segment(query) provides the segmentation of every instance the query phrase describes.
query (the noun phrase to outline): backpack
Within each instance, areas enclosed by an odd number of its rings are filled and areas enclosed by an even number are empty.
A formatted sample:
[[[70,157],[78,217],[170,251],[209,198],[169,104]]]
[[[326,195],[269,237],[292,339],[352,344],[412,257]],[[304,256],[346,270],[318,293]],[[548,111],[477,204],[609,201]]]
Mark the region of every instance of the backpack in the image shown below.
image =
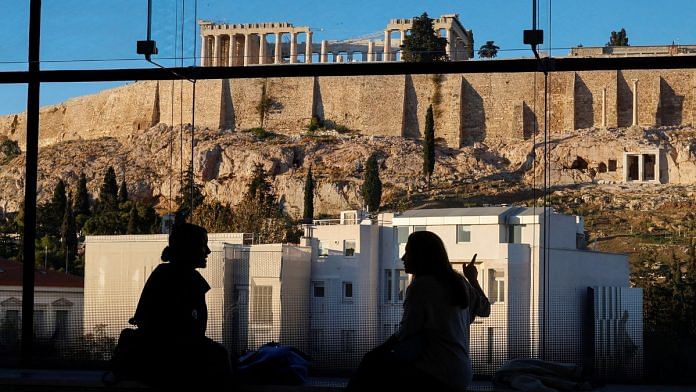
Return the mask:
[[[246,353],[239,358],[237,366],[236,373],[242,383],[253,384],[298,385],[300,385],[307,381],[309,365],[309,357],[305,354],[293,347],[284,345],[274,342],[263,344],[258,350]]]

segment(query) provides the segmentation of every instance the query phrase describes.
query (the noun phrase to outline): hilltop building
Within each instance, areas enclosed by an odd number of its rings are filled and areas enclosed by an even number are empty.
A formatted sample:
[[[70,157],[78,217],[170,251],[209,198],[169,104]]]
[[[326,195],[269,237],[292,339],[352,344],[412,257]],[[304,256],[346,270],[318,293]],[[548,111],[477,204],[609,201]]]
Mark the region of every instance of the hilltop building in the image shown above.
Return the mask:
[[[585,250],[583,218],[558,214],[550,210],[519,207],[486,207],[406,211],[401,214],[384,213],[371,220],[361,211],[344,211],[338,220],[318,220],[306,227],[301,245],[244,244],[242,234],[210,234],[212,254],[203,273],[213,288],[208,296],[210,317],[207,334],[238,353],[272,340],[292,344],[310,354],[318,367],[354,368],[364,353],[398,330],[408,279],[400,259],[410,232],[427,229],[441,236],[457,271],[476,253],[480,282],[493,304],[491,317],[475,320],[470,339],[476,372],[490,373],[509,357],[535,357],[586,364],[598,363],[625,376],[639,376],[642,363],[642,291],[629,288],[627,256]],[[87,237],[86,294],[87,309],[102,308],[114,309],[99,320],[88,310],[84,319],[109,324],[110,333],[117,334],[132,314],[146,277],[158,262],[158,256],[165,243],[166,236]],[[543,227],[548,227],[546,247],[542,235]]]
[[[201,66],[241,66],[271,64],[322,63],[349,62],[401,61],[400,46],[409,33],[413,22],[409,19],[392,19],[384,29],[384,40],[375,40],[368,37],[331,41],[323,40],[319,43],[313,43],[313,31],[308,26],[295,26],[288,22],[234,24],[199,21],[201,40]],[[473,32],[462,27],[458,14],[447,14],[433,20],[433,25],[436,32],[447,39],[446,54],[451,61],[466,60],[473,57]]]

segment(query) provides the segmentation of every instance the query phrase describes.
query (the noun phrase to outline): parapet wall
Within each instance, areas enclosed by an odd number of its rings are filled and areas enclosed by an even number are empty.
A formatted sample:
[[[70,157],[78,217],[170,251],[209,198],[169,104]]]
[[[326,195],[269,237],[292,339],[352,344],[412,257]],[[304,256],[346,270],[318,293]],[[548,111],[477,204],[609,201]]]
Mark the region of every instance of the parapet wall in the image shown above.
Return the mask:
[[[277,132],[290,134],[303,132],[315,115],[329,124],[341,125],[364,134],[399,136],[418,138],[422,136],[427,106],[434,105],[436,136],[454,148],[491,138],[527,139],[544,127],[544,76],[537,73],[492,73],[477,74],[317,77],[218,80],[201,80],[196,83],[195,125],[215,129],[245,129],[263,127]],[[629,127],[633,120],[633,81],[638,80],[637,107],[638,126],[686,125],[696,123],[696,70],[637,70],[633,71],[596,71],[551,73],[548,77],[548,123],[550,132],[596,127]],[[104,136],[122,137],[160,123],[173,124],[192,123],[192,84],[187,81],[144,81],[69,100],[60,104],[42,108],[40,114],[40,145],[46,145],[65,140],[98,138]],[[0,133],[25,144],[26,115],[22,113],[0,117]]]

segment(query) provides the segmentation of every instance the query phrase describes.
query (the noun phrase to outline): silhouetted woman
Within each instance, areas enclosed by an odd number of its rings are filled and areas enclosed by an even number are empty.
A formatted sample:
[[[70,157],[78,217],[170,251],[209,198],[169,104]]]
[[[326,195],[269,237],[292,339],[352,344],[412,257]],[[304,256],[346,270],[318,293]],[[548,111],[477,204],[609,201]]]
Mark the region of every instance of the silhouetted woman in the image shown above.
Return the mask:
[[[206,259],[210,252],[207,243],[208,239],[206,229],[192,224],[184,223],[174,227],[169,237],[169,245],[163,250],[161,258],[165,263],[160,264],[149,277],[142,292],[134,317],[130,320],[131,324],[137,325],[142,347],[141,369],[137,372],[142,380],[156,386],[192,385],[199,386],[229,386],[231,379],[231,367],[228,353],[224,347],[205,336],[208,314],[205,296],[210,287],[206,281],[196,269],[206,267]]]
[[[469,349],[469,327],[476,316],[488,317],[490,310],[490,305],[477,280],[477,271],[474,264],[475,258],[463,269],[466,278],[453,270],[443,243],[437,235],[427,231],[417,231],[409,236],[403,258],[405,271],[414,276],[406,292],[403,315],[399,330],[382,345],[365,355],[358,370],[348,385],[348,391],[373,390],[404,390],[465,391],[472,378],[472,368]]]

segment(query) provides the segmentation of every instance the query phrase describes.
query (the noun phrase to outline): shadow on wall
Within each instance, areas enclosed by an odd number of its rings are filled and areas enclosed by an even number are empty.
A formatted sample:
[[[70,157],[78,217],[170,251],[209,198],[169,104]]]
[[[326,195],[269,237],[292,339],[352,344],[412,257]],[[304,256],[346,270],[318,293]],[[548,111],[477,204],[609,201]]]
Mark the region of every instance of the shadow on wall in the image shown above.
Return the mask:
[[[313,96],[312,113],[312,117],[316,117],[322,121],[325,119],[325,115],[324,111],[322,94],[319,79],[316,75],[313,79]]]
[[[461,109],[462,137],[461,135],[462,145],[470,145],[476,142],[482,142],[486,136],[486,119],[483,99],[473,86],[464,78],[462,78],[461,105]]]
[[[623,72],[618,72],[617,79],[617,121],[619,127],[630,127],[632,124],[633,98],[633,94],[632,89],[628,82],[625,78]]]
[[[537,133],[538,127],[538,123],[536,117],[536,115],[526,102],[523,102],[523,138],[526,140],[531,138]]]
[[[404,137],[415,138],[421,138],[422,136],[419,125],[418,118],[418,97],[413,83],[413,79],[411,75],[405,75],[404,106],[403,111],[402,134]]]
[[[655,124],[665,126],[678,125],[682,124],[683,116],[683,105],[685,97],[677,94],[674,90],[664,78],[660,76],[660,94],[658,107]]]
[[[580,76],[576,74],[575,77],[574,90],[574,123],[576,129],[590,128],[594,126],[593,94]]]
[[[235,129],[235,114],[232,96],[231,91],[231,81],[227,79],[222,80],[221,95],[220,127],[222,129]]]

